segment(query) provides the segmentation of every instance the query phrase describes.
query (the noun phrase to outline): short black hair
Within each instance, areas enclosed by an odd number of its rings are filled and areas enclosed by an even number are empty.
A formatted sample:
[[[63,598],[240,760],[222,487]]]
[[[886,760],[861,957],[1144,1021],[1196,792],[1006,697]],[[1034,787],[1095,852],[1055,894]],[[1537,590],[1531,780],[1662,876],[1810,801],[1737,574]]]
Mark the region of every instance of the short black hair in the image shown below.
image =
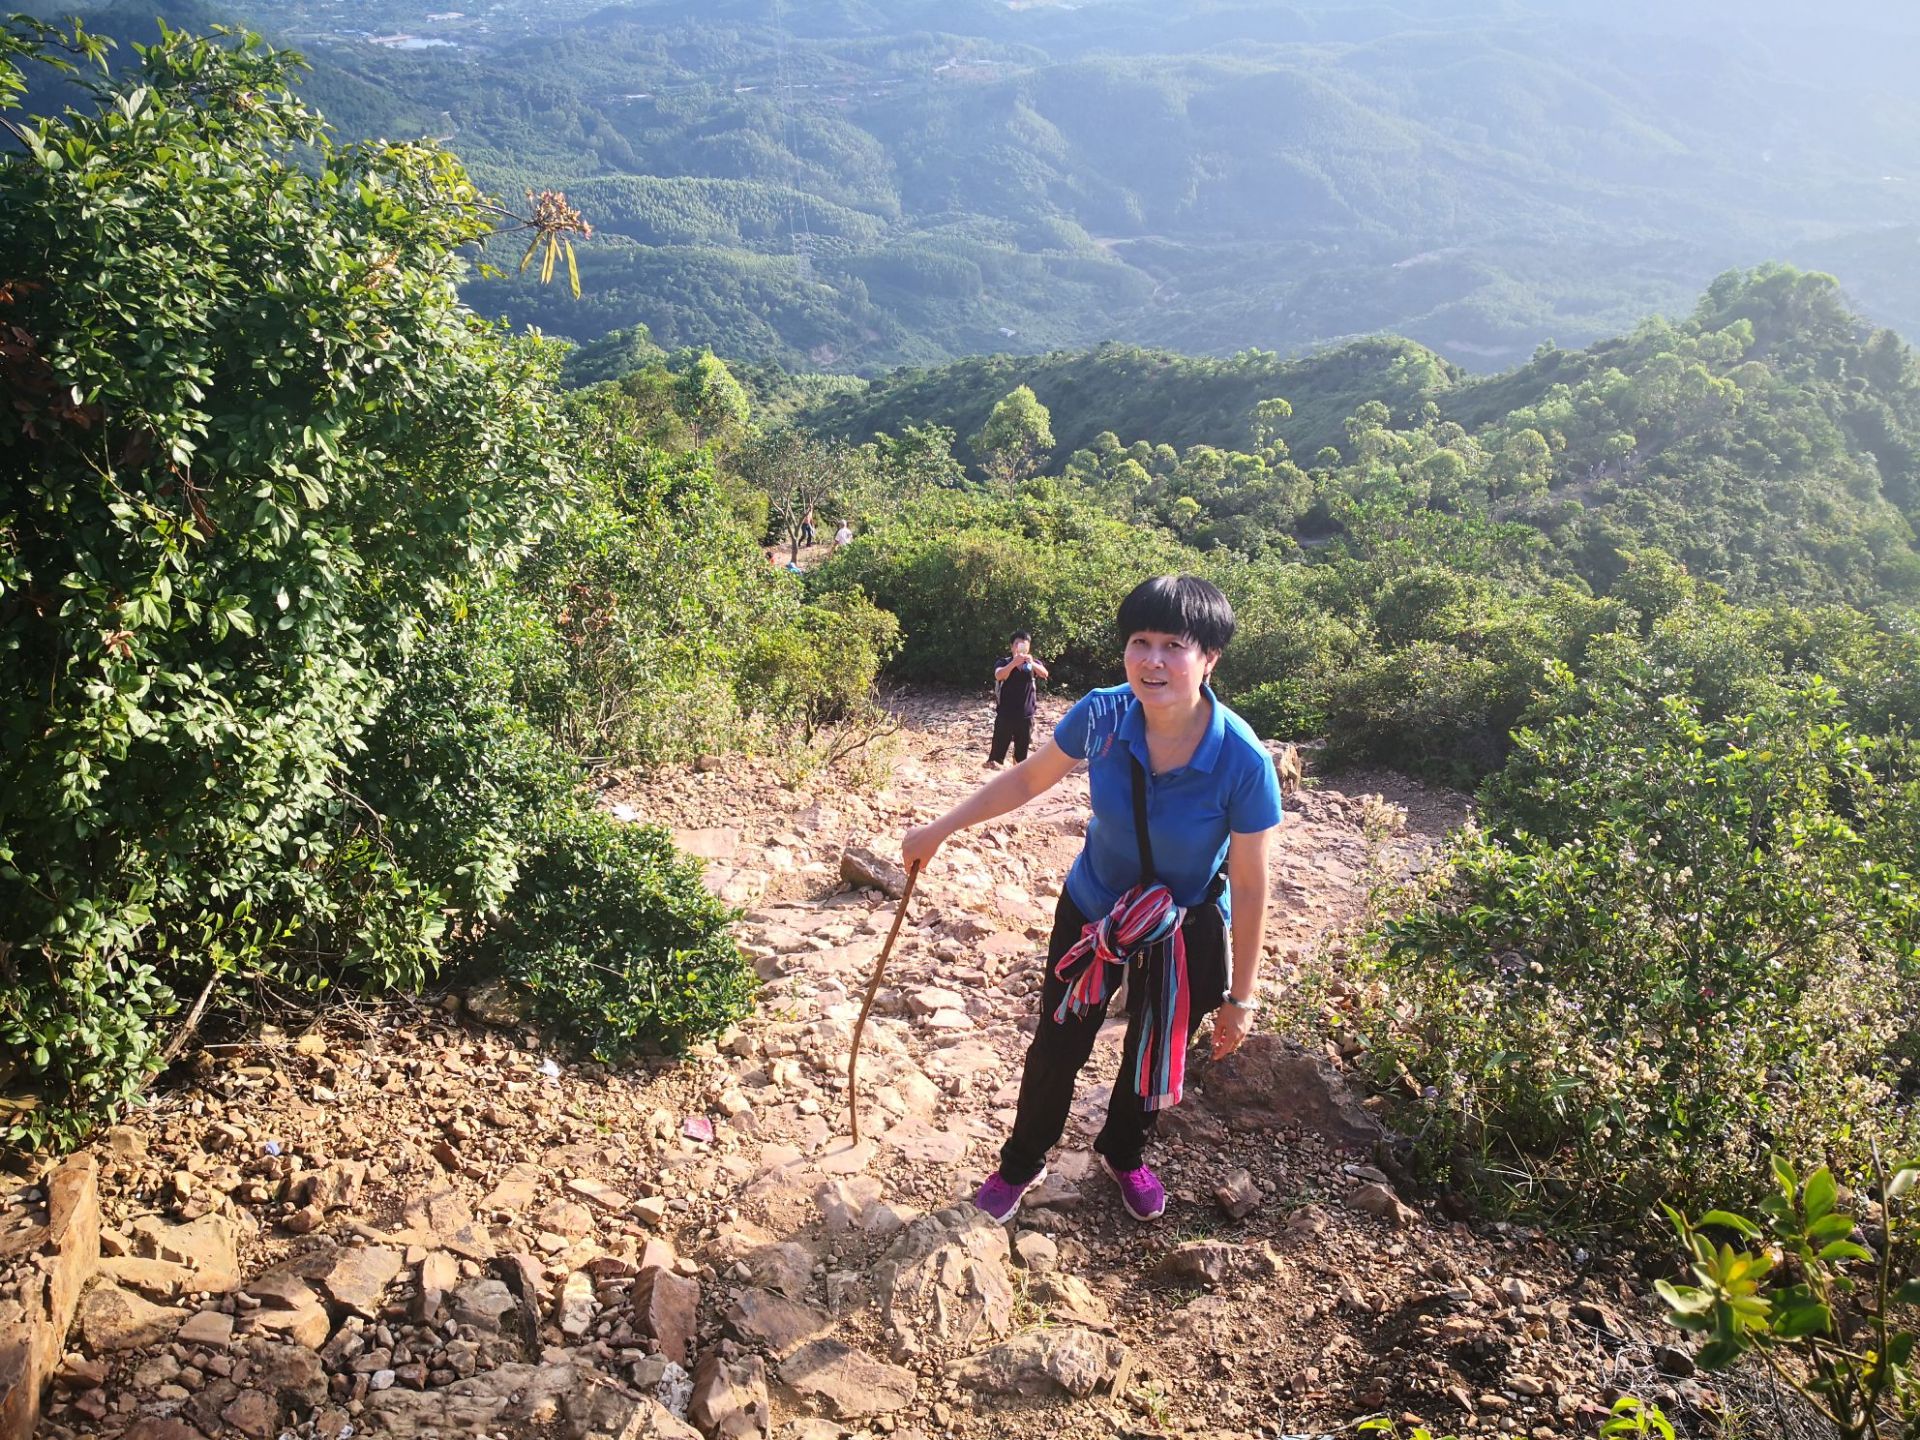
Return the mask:
[[[1121,601],[1116,622],[1123,647],[1137,632],[1153,631],[1184,636],[1209,653],[1223,650],[1234,634],[1236,622],[1229,600],[1215,585],[1199,577],[1162,575],[1140,583]]]
[[[1025,640],[1031,642],[1031,635],[1026,629],[1018,629],[1011,634],[1010,638],[1010,642],[1015,642]]]

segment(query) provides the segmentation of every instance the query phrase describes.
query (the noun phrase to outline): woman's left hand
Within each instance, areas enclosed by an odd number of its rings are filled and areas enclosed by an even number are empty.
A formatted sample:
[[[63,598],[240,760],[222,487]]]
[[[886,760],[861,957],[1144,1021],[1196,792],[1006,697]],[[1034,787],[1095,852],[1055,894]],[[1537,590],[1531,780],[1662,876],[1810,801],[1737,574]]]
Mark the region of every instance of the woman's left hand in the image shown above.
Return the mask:
[[[1223,1005],[1215,1012],[1212,1036],[1212,1059],[1219,1060],[1229,1056],[1239,1049],[1250,1031],[1253,1017],[1251,1012],[1233,1005]]]

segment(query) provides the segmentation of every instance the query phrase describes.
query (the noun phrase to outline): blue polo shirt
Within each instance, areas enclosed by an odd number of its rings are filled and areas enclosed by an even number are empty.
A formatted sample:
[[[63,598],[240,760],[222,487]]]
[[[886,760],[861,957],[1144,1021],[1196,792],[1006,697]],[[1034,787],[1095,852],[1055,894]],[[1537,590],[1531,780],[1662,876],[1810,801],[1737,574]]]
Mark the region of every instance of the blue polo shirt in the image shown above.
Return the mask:
[[[1128,685],[1093,690],[1076,703],[1055,727],[1054,740],[1068,755],[1088,762],[1092,814],[1083,847],[1067,877],[1066,893],[1089,919],[1107,914],[1123,893],[1141,880],[1132,799],[1130,751],[1145,771],[1149,836],[1158,878],[1184,908],[1199,904],[1225,860],[1230,834],[1258,834],[1280,823],[1282,811],[1279,783],[1270,755],[1245,722],[1204,688],[1212,707],[1210,724],[1187,765],[1161,775],[1152,775],[1142,708]]]

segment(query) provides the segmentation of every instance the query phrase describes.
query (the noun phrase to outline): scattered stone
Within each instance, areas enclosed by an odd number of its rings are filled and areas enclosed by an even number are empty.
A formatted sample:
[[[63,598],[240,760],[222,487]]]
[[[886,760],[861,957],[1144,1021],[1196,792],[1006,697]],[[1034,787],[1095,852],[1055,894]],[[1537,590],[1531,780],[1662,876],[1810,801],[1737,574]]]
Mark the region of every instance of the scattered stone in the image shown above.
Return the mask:
[[[216,1310],[204,1310],[190,1317],[181,1327],[176,1337],[181,1344],[202,1347],[223,1347],[231,1340],[235,1324],[233,1316]]]
[[[239,1223],[225,1215],[209,1213],[187,1223],[175,1224],[156,1216],[142,1217],[131,1226],[130,1239],[135,1256],[180,1264],[194,1272],[194,1288],[209,1293],[226,1293],[238,1288],[242,1279],[238,1259],[238,1246],[243,1234]]]
[[[563,1334],[574,1339],[584,1336],[592,1324],[597,1308],[592,1277],[586,1271],[574,1271],[564,1281],[556,1303],[555,1318]]]
[[[742,1257],[742,1263],[754,1283],[794,1299],[804,1299],[810,1289],[815,1263],[814,1257],[805,1247],[793,1242],[779,1242],[756,1248]]]
[[[1196,1240],[1179,1244],[1163,1256],[1154,1268],[1154,1274],[1159,1278],[1182,1283],[1216,1285],[1222,1284],[1239,1263],[1244,1247],[1211,1240]]]
[[[599,1180],[589,1177],[573,1177],[566,1182],[565,1187],[568,1192],[607,1212],[617,1214],[626,1212],[631,1206],[631,1200],[619,1191]]]
[[[279,1419],[278,1408],[270,1397],[255,1388],[243,1391],[221,1411],[222,1418],[236,1429],[256,1440],[267,1440],[276,1433]]]
[[[1229,1219],[1237,1221],[1245,1218],[1259,1207],[1262,1198],[1248,1171],[1242,1167],[1230,1173],[1214,1191],[1215,1199],[1221,1210]]]
[[[526,995],[504,979],[498,977],[483,981],[469,990],[465,997],[466,1013],[481,1024],[505,1029],[524,1023],[529,1013]]]
[[[357,1440],[480,1440],[484,1436],[550,1434],[570,1440],[699,1440],[698,1434],[654,1401],[625,1394],[612,1380],[583,1366],[561,1361],[545,1365],[514,1363],[435,1389],[416,1391],[395,1386],[368,1394],[356,1427]]]
[[[779,1379],[806,1400],[817,1402],[836,1418],[851,1419],[890,1414],[913,1403],[917,1384],[914,1372],[878,1359],[837,1340],[825,1338],[813,1340],[793,1352],[779,1367]]]
[[[1014,1250],[1024,1268],[1037,1275],[1045,1275],[1052,1271],[1058,1263],[1058,1247],[1052,1239],[1036,1231],[1026,1231],[1019,1234],[1014,1241]]]
[[[1420,1214],[1404,1204],[1390,1188],[1375,1181],[1359,1185],[1347,1195],[1346,1202],[1350,1207],[1385,1220],[1396,1228],[1409,1228],[1419,1222]]]

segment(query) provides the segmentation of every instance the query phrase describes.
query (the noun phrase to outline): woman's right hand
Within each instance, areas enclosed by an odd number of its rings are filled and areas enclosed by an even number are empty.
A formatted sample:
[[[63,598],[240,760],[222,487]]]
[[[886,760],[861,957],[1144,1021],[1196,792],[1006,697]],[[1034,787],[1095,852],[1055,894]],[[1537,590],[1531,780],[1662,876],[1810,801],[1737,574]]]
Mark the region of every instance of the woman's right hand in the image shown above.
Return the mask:
[[[901,841],[902,859],[909,869],[926,866],[946,837],[936,825],[930,824],[908,831]]]

